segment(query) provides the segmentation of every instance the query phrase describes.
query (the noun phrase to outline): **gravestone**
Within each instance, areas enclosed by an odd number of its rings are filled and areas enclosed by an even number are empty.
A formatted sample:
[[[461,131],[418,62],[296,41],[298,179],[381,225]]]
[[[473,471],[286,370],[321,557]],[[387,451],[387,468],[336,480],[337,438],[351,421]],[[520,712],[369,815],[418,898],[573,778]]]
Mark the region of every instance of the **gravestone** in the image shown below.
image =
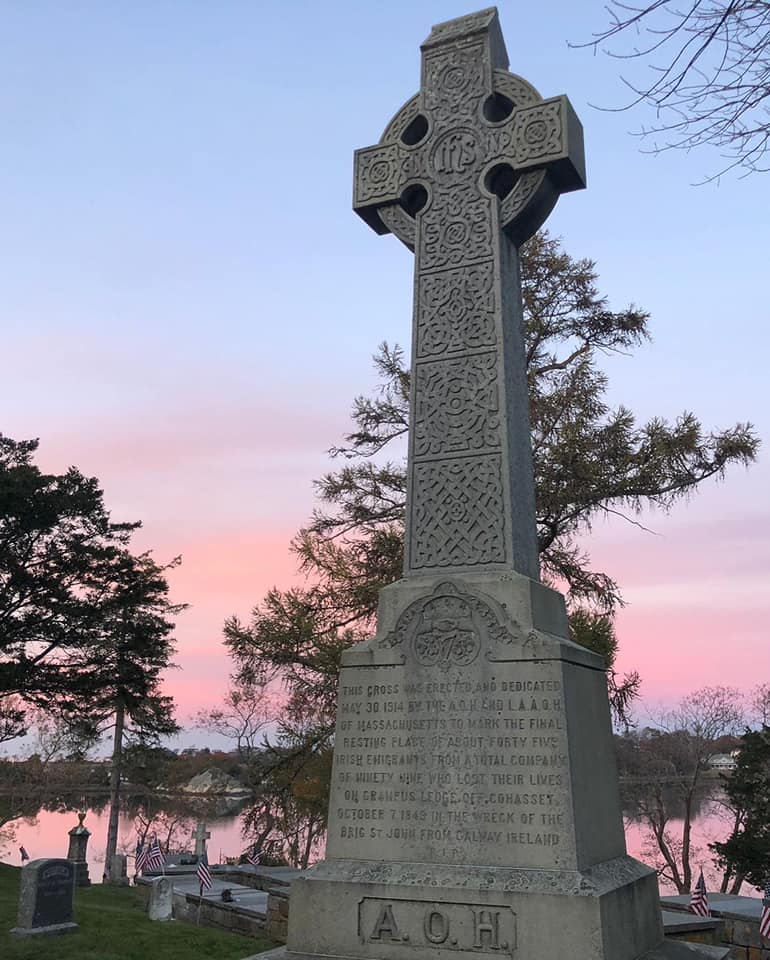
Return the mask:
[[[563,596],[540,584],[517,247],[541,226],[560,194],[585,186],[582,128],[566,96],[544,98],[526,81],[511,73],[495,8],[436,25],[422,47],[421,90],[394,115],[377,145],[356,151],[353,207],[377,233],[392,232],[415,253],[414,306],[404,577],[381,591],[376,636],[342,654],[326,858],[293,883],[287,947],[288,958],[347,957],[362,960],[414,960],[415,956],[469,960],[483,956],[550,960],[569,954],[584,960],[628,960],[680,950],[664,944],[655,872],[626,855],[603,660],[570,640]]]
[[[75,866],[70,860],[49,858],[30,861],[22,867],[18,909],[17,926],[10,931],[12,936],[48,935],[70,932],[78,929],[78,924],[73,921],[73,897],[75,882]]]
[[[148,915],[150,920],[165,921],[172,919],[173,905],[173,880],[164,876],[152,878],[150,882],[150,893],[148,905]]]
[[[123,854],[113,854],[110,861],[107,878],[109,885],[120,886],[128,886],[129,882],[127,870],[127,856]]]
[[[91,885],[87,860],[87,846],[91,832],[84,826],[85,812],[79,812],[78,817],[79,823],[69,831],[69,843],[67,859],[73,862],[75,869],[75,885],[82,887]]]
[[[203,822],[199,822],[196,827],[196,829],[191,835],[195,842],[194,854],[199,858],[203,856],[206,852],[206,841],[211,838],[211,833],[206,828],[206,824]]]

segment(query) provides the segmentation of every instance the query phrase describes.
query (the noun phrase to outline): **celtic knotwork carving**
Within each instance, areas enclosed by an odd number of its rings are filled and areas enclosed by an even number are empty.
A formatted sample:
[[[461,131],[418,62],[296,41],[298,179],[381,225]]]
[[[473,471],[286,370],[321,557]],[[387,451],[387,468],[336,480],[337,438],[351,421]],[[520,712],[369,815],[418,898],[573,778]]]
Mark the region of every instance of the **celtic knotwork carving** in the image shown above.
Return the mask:
[[[501,220],[502,224],[508,224],[516,220],[540,190],[546,177],[545,170],[535,170],[524,174],[519,177],[513,189],[503,201],[501,205]]]
[[[486,94],[485,72],[480,56],[482,44],[474,43],[463,46],[446,48],[423,56],[423,108],[429,113],[437,130],[445,130],[463,121],[475,124],[479,107]]]
[[[484,349],[496,346],[495,317],[497,307],[494,282],[494,261],[436,274],[424,274],[419,281],[417,314],[417,356],[423,358],[459,351]]]
[[[385,144],[399,140],[411,121],[417,116],[420,111],[419,102],[419,94],[416,94],[405,103],[397,112],[389,122],[384,131],[380,139],[380,144]]]
[[[538,92],[530,83],[519,76],[504,70],[497,70],[493,71],[493,85],[495,90],[508,98],[517,107],[523,107],[540,102],[542,98]]]
[[[393,630],[380,644],[392,647],[400,646],[411,651],[418,662],[425,666],[464,666],[472,662],[478,655],[480,649],[491,641],[510,642],[502,610],[492,599],[472,592],[467,586],[444,582],[436,586],[430,595],[413,602],[400,615]]]
[[[563,149],[563,123],[559,100],[546,102],[515,112],[512,126],[505,135],[509,140],[515,163],[523,165],[531,162],[544,163],[548,157],[562,153]]]
[[[450,453],[469,453],[487,448],[500,447],[499,425],[499,401],[495,352],[457,359],[417,364],[416,407],[414,423],[414,455],[418,457]]]
[[[584,186],[581,127],[565,97],[544,101],[532,85],[503,69],[508,59],[494,8],[435,27],[422,49],[421,89],[389,122],[378,145],[356,152],[355,209],[377,233],[391,231],[416,252],[415,288],[414,423],[410,466],[407,571],[470,565],[514,563],[530,576],[538,572],[528,507],[517,517],[504,516],[511,500],[509,484],[530,484],[526,457],[516,457],[502,469],[503,438],[517,428],[507,423],[525,386],[514,384],[511,393],[497,369],[508,369],[498,331],[503,330],[503,290],[516,256],[507,243],[520,244],[542,224],[560,192]],[[513,550],[513,538],[527,546]]]
[[[355,202],[359,204],[369,204],[376,201],[385,200],[392,201],[394,194],[398,194],[403,177],[402,170],[402,152],[396,144],[380,146],[366,150],[358,151],[356,155]]]
[[[475,182],[466,180],[444,189],[439,196],[434,198],[429,210],[422,217],[421,243],[418,253],[420,270],[432,270],[444,267],[455,267],[468,260],[491,259],[493,255],[492,232],[491,200],[481,195]]]
[[[506,562],[504,511],[500,454],[414,463],[413,499],[410,535],[412,568],[463,566]]]
[[[425,54],[423,64],[423,105],[432,115],[437,126],[452,124],[463,118],[474,120],[478,106],[486,93],[482,43],[477,42],[439,50],[434,53]]]
[[[380,217],[389,230],[403,242],[409,249],[414,250],[415,245],[416,227],[415,220],[406,213],[400,205],[394,204],[380,208]]]

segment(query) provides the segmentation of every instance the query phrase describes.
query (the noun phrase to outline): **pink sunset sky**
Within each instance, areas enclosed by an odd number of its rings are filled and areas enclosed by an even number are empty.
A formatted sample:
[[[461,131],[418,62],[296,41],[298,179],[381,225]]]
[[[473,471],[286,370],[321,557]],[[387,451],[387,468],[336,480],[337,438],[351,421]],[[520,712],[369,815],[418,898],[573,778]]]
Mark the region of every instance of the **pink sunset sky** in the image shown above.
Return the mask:
[[[183,720],[222,697],[230,667],[222,645],[222,623],[232,613],[244,618],[268,588],[297,582],[288,542],[313,509],[313,482],[329,465],[325,451],[347,430],[351,398],[374,387],[370,357],[380,340],[409,343],[412,255],[392,237],[376,237],[350,210],[352,151],[377,141],[387,120],[419,84],[419,45],[433,23],[469,11],[459,1],[375,4],[223,0],[219,4],[50,2],[9,7],[0,41],[0,245],[1,319],[0,432],[16,439],[40,437],[40,466],[58,472],[71,464],[100,479],[114,519],[144,522],[136,542],[163,562],[180,553],[184,564],[172,575],[174,598],[192,605],[179,619],[177,669],[167,679]],[[498,4],[513,69],[547,96],[567,92],[585,127],[589,190],[562,198],[548,225],[574,257],[592,257],[613,308],[635,303],[651,311],[654,341],[631,357],[606,358],[612,403],[628,405],[642,419],[693,410],[709,430],[751,419],[763,438],[769,432],[767,263],[770,174],[690,186],[720,165],[711,153],[644,155],[632,134],[650,115],[596,111],[626,101],[616,60],[567,47],[605,25],[604,3],[547,0],[536,8],[505,0]],[[752,470],[731,469],[722,485],[712,482],[671,514],[640,517],[653,534],[617,520],[598,524],[585,544],[595,564],[619,581],[628,604],[619,616],[620,668],[640,670],[645,709],[711,683],[748,687],[770,678],[770,480],[764,447]]]

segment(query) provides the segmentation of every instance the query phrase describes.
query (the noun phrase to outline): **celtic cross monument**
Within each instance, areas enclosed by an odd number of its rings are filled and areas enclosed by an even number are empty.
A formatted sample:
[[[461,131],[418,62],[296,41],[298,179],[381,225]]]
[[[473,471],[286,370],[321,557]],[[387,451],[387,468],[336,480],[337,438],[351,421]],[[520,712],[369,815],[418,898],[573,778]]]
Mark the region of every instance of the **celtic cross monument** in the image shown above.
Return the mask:
[[[604,664],[598,656],[570,641],[563,597],[539,582],[530,438],[517,247],[542,224],[561,193],[584,187],[582,127],[565,96],[543,99],[529,83],[511,73],[495,8],[436,25],[422,47],[421,90],[396,113],[377,145],[356,151],[354,209],[379,233],[392,232],[415,252],[411,411],[404,578],[381,591],[376,636],[342,654],[326,858],[292,884],[287,957],[370,960],[470,960],[474,958],[624,960],[675,953],[682,947],[664,942],[655,873],[626,854],[612,741]]]

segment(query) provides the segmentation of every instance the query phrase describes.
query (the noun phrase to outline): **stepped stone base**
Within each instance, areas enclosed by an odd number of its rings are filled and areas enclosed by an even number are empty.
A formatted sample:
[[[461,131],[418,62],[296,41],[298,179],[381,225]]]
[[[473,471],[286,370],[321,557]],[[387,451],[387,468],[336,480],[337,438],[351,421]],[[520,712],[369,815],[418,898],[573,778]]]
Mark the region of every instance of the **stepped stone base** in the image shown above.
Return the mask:
[[[637,960],[725,960],[730,952],[729,948],[672,940],[665,940],[641,956]],[[310,960],[310,956],[291,952],[285,946],[274,949],[250,956],[245,960]],[[577,945],[570,941],[566,948],[571,954]]]
[[[576,956],[581,960],[635,960],[665,948],[656,873],[626,855],[603,664],[596,655],[570,641],[562,596],[536,582],[511,572],[468,574],[458,577],[427,576],[399,582],[381,591],[377,636],[343,653],[326,859],[293,882],[286,959],[416,960],[415,953],[438,960],[477,960],[482,957],[539,960]]]
[[[655,873],[640,863],[625,855],[582,871],[535,870],[437,865],[420,863],[343,861],[323,862],[293,883],[291,914],[313,922],[291,923],[287,947],[289,960],[322,956],[353,957],[363,960],[414,960],[416,952],[456,958],[485,956],[558,957],[573,953],[585,960],[634,960],[661,943],[663,934]]]

